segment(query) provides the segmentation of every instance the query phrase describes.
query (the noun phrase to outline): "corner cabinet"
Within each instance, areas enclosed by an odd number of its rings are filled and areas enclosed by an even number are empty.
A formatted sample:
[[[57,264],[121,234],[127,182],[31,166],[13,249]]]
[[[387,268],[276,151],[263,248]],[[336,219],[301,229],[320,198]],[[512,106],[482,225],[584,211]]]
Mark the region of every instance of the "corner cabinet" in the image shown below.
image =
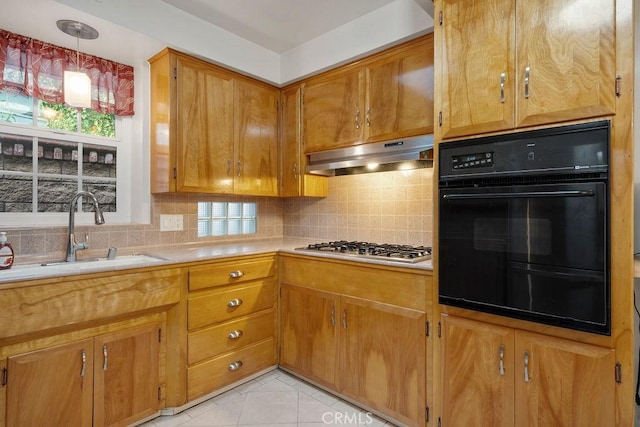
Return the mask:
[[[345,396],[406,425],[423,426],[425,421],[427,370],[425,329],[427,319],[426,290],[431,278],[420,271],[368,265],[364,266],[343,262],[281,255],[281,327],[280,367]]]
[[[443,426],[558,426],[594,426],[611,425],[615,417],[615,357],[612,349],[567,340],[447,315],[443,315],[443,352],[441,356],[443,363]]]
[[[281,187],[280,196],[285,197],[328,197],[328,178],[306,173],[307,158],[304,153],[302,137],[302,88],[299,84],[282,90],[281,143],[280,147],[281,159],[281,170],[280,177]]]
[[[328,72],[305,81],[303,92],[303,126],[305,154],[365,143],[415,136],[433,133],[433,34],[425,36],[357,62]]]
[[[616,88],[615,27],[615,0],[589,0],[581,2],[570,0],[549,0],[542,2],[517,2],[513,0],[493,0],[471,4],[462,0],[436,0],[436,29],[438,48],[440,103],[438,113],[442,139],[615,114]]]
[[[277,173],[278,111],[279,90],[206,62],[167,48],[149,60],[151,67],[151,193],[190,192],[274,196],[278,195]]]

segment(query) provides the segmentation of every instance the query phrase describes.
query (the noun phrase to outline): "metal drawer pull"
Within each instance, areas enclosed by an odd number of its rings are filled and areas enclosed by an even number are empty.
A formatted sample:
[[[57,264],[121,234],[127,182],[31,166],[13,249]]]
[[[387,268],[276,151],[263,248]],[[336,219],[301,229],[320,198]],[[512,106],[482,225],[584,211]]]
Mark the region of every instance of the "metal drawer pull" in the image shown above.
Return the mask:
[[[234,330],[228,334],[228,338],[231,339],[237,339],[243,335],[243,331],[241,330]]]
[[[228,370],[231,371],[235,371],[242,367],[243,366],[243,362],[241,361],[236,361],[230,364],[229,363]]]
[[[231,308],[240,306],[243,302],[242,299],[236,298],[231,300],[230,300],[227,305],[227,306]]]
[[[347,329],[348,324],[347,323],[347,311],[348,310],[344,309],[342,315],[342,325],[344,329]]]
[[[244,272],[240,270],[236,270],[229,273],[229,277],[233,279],[242,277],[244,274]]]
[[[505,87],[506,77],[506,73],[501,73],[500,86],[500,102],[503,103],[505,102]]]
[[[81,353],[82,366],[81,369],[81,377],[84,377],[86,373],[86,354],[85,350],[82,350]]]
[[[366,113],[366,122],[367,126],[369,126],[371,125],[370,108],[371,107],[368,107]]]
[[[525,351],[524,356],[524,381],[528,383],[530,382],[529,367],[529,352],[527,351]]]
[[[355,127],[356,129],[360,129],[360,110],[358,109],[356,110],[355,119]]]
[[[103,345],[103,370],[106,371],[108,367],[108,355],[107,344]]]
[[[336,308],[334,304],[331,309],[331,323],[334,328],[336,324]]]
[[[528,99],[529,97],[529,89],[530,71],[530,67],[526,67],[525,70],[525,80],[524,78],[525,84],[525,99]]]
[[[505,372],[504,365],[504,355],[505,349],[504,345],[500,345],[499,354],[499,372],[501,376],[504,376]]]

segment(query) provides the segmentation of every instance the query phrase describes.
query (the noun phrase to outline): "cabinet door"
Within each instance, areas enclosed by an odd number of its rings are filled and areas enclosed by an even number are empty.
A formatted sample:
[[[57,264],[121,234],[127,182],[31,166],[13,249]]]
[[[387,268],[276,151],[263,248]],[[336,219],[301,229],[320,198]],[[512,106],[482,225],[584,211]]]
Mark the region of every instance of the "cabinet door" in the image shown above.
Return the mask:
[[[94,410],[95,426],[127,425],[134,421],[153,414],[159,410],[158,388],[159,384],[159,341],[158,337],[159,325],[155,324],[143,327],[127,330],[95,338],[95,370],[94,374],[95,382],[95,405]]]
[[[7,427],[38,426],[92,426],[93,380],[93,339],[88,339],[74,343],[60,346],[8,358],[7,409]]]
[[[235,172],[234,193],[239,194],[266,196],[278,196],[278,191],[278,126],[277,105],[279,98],[279,93],[277,89],[249,83],[245,81],[237,80],[235,87]]]
[[[296,197],[302,195],[302,181],[301,177],[304,172],[304,166],[302,162],[301,129],[301,95],[302,91],[301,87],[296,87],[282,91],[282,99],[283,107],[281,136],[282,134],[281,148],[282,162],[281,177],[282,191],[281,196],[286,197]]]
[[[513,351],[514,333],[512,329],[487,324],[470,320],[442,315],[443,333],[443,350],[442,354],[443,372],[443,426],[466,426],[505,427],[514,425],[514,399],[513,395],[514,365]]]
[[[177,58],[177,94],[176,98],[177,126],[177,192],[198,192],[233,193],[233,80],[230,75],[218,71],[204,64],[181,57]]]
[[[514,0],[487,0],[480,2],[471,2],[464,0],[442,0],[443,23],[441,27],[442,56],[440,78],[442,125],[442,137],[446,138],[509,129],[514,127],[514,63],[515,37]]]
[[[615,1],[609,0],[544,0],[532,2],[518,2],[516,11],[517,47],[517,126],[532,125],[613,114],[615,109]],[[526,72],[527,67],[529,71],[527,91]]]
[[[537,426],[598,426],[611,425],[615,417],[615,355],[612,349],[595,346],[527,332],[517,331],[516,336],[516,369],[515,390],[516,398],[515,423],[518,427]]]
[[[364,299],[342,296],[339,321],[341,329],[339,391],[344,394],[409,425],[422,425],[424,421],[425,393],[425,363],[426,345],[424,312],[376,302]]]
[[[281,290],[281,340],[280,365],[296,372],[314,381],[327,386],[334,387],[337,378],[338,314],[339,296],[335,294],[324,292],[283,284]]]
[[[367,67],[367,93],[368,99],[365,117],[367,141],[379,141],[433,133],[433,104],[434,100],[433,85],[433,70],[434,58],[433,35],[416,45],[401,51],[389,58],[384,59]]]
[[[363,142],[363,134],[365,117],[364,104],[364,71],[360,69],[354,69],[347,72],[342,72],[335,76],[329,77],[316,82],[312,82],[305,86],[303,104],[303,128],[305,144],[305,154],[349,146]]]

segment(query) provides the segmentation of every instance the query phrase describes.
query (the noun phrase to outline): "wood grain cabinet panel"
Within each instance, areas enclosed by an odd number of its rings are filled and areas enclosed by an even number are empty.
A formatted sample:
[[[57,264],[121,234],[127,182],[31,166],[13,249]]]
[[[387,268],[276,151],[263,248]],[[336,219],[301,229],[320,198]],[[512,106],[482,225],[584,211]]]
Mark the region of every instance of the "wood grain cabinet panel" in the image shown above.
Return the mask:
[[[471,3],[460,0],[438,0],[435,9],[442,11],[442,24],[436,27],[436,31],[441,31],[440,93],[441,134],[443,138],[448,138],[615,114],[615,2],[610,0],[589,0],[579,3],[572,0],[547,0],[539,2],[516,2],[512,0],[489,0],[481,3]]]
[[[93,412],[93,339],[81,341],[9,357],[8,364],[7,402],[6,427],[41,426],[92,426]]]
[[[253,313],[273,307],[275,300],[275,286],[272,280],[265,280],[246,286],[238,287],[188,299],[188,330],[192,330],[215,323],[227,321],[233,318]]]
[[[490,426],[593,426],[609,425],[615,417],[615,352],[611,349],[451,316],[443,315],[443,421],[443,425]]]

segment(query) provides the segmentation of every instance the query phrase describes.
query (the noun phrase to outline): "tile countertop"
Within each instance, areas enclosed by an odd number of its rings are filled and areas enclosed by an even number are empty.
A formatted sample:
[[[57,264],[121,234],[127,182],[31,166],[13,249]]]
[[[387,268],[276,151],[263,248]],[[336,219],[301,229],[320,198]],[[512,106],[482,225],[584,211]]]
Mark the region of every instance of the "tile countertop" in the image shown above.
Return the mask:
[[[7,284],[21,281],[99,272],[120,271],[129,269],[200,261],[222,259],[235,256],[254,255],[271,252],[280,252],[382,265],[427,270],[432,270],[432,264],[431,260],[415,263],[394,262],[378,258],[366,258],[321,252],[306,252],[296,251],[295,248],[304,247],[315,241],[300,239],[268,239],[264,240],[241,241],[226,243],[205,243],[176,245],[171,247],[161,246],[139,247],[120,251],[114,263],[101,257],[98,261],[95,252],[84,254],[78,253],[79,261],[74,263],[57,262],[46,258],[29,258],[17,257],[13,267],[7,270],[0,270],[0,284]]]

